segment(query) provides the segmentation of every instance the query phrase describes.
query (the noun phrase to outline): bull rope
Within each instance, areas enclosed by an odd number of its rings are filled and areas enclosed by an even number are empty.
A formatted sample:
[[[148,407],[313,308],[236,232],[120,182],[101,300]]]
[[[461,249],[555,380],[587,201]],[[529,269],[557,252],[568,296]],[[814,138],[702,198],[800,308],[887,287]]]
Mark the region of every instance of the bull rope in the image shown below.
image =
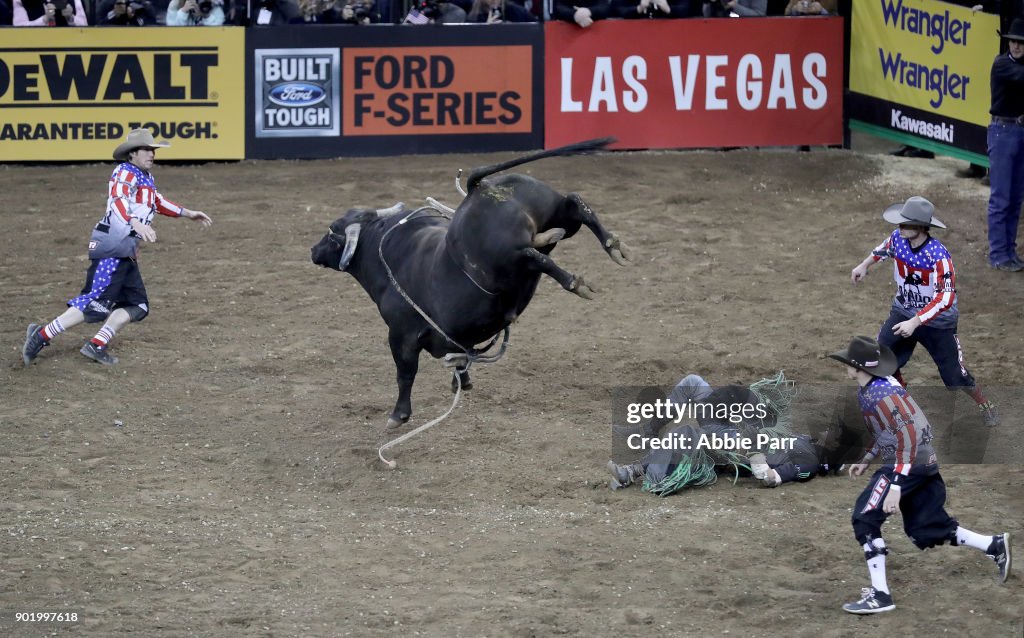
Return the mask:
[[[436,331],[450,343],[462,351],[461,355],[457,353],[447,353],[443,359],[443,365],[448,368],[456,368],[453,374],[456,381],[456,391],[452,404],[445,413],[429,422],[382,445],[378,450],[378,457],[390,469],[396,469],[397,461],[386,459],[383,455],[384,451],[409,439],[441,422],[451,414],[460,399],[462,388],[460,370],[467,373],[473,362],[492,363],[500,359],[507,349],[510,331],[507,325],[504,329],[502,344],[498,352],[492,355],[484,354],[497,342],[498,334],[482,349],[467,349],[447,335],[429,316],[425,311],[416,304],[402,288],[397,281],[383,254],[383,243],[389,233],[406,223],[419,213],[426,211],[434,211],[433,215],[451,219],[444,211],[433,205],[437,202],[428,200],[432,205],[418,208],[387,230],[381,238],[378,248],[378,256],[384,267],[391,284],[404,300]],[[471,282],[487,294],[493,294],[482,288],[463,270]]]

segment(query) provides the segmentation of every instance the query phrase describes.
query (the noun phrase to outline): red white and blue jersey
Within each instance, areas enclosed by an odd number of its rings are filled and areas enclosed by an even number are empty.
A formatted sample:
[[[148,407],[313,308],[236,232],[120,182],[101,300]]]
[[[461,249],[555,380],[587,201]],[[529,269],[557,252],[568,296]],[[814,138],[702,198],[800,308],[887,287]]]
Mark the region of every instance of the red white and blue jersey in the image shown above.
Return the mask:
[[[146,225],[150,225],[156,213],[176,218],[182,215],[182,207],[166,199],[158,192],[152,174],[128,162],[123,162],[114,169],[109,181],[107,208],[104,216],[94,229],[89,244],[89,255],[91,259],[101,259],[111,257],[125,258],[135,256],[139,239],[131,229],[130,222],[133,218]]]
[[[871,381],[859,390],[858,397],[861,411],[870,432],[874,437],[871,445],[866,452],[866,458],[871,459],[878,457],[883,463],[893,465],[893,475],[908,475],[912,467],[917,466],[928,473],[938,471],[936,454],[931,443],[933,438],[930,425],[927,418],[916,402],[894,377],[873,377]]]
[[[894,278],[897,288],[892,307],[908,318],[917,315],[923,324],[938,328],[954,327],[958,320],[958,310],[955,286],[955,272],[950,254],[942,243],[931,237],[917,249],[913,248],[907,240],[901,237],[898,228],[880,245],[871,252],[875,263],[891,257],[894,261]]]

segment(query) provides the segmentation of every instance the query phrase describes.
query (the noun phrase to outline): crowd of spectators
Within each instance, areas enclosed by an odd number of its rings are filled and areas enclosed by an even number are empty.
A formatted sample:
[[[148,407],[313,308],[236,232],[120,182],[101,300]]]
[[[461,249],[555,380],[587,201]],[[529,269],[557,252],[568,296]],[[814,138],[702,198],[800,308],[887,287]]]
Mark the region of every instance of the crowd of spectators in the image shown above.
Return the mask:
[[[744,17],[794,15],[835,15],[839,0],[270,0],[0,0],[0,26],[153,26],[275,26],[289,24],[428,24],[480,23],[485,24],[535,22],[546,19],[567,21],[585,27],[603,19],[654,19],[708,17]]]

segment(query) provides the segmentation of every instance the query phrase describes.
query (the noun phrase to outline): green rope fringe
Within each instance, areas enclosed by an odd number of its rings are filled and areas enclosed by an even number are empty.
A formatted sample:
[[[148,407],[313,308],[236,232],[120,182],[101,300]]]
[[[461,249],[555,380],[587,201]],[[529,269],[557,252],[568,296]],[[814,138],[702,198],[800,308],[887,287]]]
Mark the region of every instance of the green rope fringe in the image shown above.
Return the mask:
[[[787,380],[782,369],[774,377],[762,379],[750,385],[750,390],[758,397],[759,401],[776,414],[776,425],[769,428],[762,428],[761,431],[775,437],[789,436],[791,431],[791,417],[789,413],[789,409],[798,392],[794,381]]]
[[[687,487],[700,487],[714,484],[717,480],[717,475],[712,458],[702,450],[697,450],[693,454],[685,456],[672,473],[657,483],[653,483],[646,477],[642,489],[653,494],[664,497]]]

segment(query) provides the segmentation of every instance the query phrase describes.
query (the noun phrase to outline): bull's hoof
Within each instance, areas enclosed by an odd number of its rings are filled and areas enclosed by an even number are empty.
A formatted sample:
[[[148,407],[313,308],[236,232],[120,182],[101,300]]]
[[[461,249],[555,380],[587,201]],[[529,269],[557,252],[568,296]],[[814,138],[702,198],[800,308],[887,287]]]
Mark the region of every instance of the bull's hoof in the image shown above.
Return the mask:
[[[587,300],[592,300],[597,291],[585,282],[582,276],[575,276],[570,284],[569,291]]]
[[[458,392],[460,387],[460,380],[461,382],[461,390],[466,391],[473,389],[473,384],[469,377],[468,373],[462,373],[461,378],[457,379],[455,375],[460,374],[456,372],[453,376],[451,383],[451,390],[453,394]]]
[[[388,419],[385,430],[387,431],[395,429],[400,427],[406,423],[409,419],[408,416],[401,418],[397,418],[392,416]]]
[[[626,266],[632,259],[631,255],[632,251],[628,246],[612,233],[606,242],[605,249],[609,256],[620,266]]]

